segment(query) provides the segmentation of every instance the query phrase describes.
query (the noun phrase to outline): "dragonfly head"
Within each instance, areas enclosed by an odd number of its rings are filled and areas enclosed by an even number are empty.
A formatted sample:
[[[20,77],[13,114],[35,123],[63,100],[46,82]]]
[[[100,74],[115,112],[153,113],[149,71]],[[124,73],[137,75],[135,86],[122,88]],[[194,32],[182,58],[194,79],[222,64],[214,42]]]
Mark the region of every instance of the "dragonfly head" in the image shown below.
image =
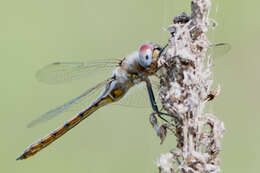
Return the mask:
[[[143,44],[139,49],[139,63],[142,67],[146,69],[155,70],[157,67],[157,61],[159,57],[161,51],[161,47],[159,45],[152,43],[148,44]]]

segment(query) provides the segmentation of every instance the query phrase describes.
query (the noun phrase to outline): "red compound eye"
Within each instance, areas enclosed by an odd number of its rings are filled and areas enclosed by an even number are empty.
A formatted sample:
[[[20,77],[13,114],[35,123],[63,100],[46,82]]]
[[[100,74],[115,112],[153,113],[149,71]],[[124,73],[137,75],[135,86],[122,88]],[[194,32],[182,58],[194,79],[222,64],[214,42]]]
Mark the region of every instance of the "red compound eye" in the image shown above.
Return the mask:
[[[145,54],[148,49],[152,50],[153,48],[154,47],[150,44],[143,44],[140,48],[139,50],[141,54]]]
[[[145,68],[150,66],[152,62],[153,46],[152,44],[144,44],[140,47],[139,52],[139,64],[144,67],[145,67]]]

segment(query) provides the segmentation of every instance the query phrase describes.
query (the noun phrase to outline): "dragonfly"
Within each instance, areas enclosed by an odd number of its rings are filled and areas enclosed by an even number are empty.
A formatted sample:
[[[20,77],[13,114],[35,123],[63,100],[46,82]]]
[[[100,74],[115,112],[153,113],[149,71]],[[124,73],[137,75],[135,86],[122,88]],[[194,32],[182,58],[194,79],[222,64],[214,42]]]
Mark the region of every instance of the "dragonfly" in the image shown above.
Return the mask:
[[[28,126],[33,126],[43,121],[45,121],[58,115],[70,108],[72,105],[76,105],[80,101],[89,96],[94,92],[101,88],[103,90],[97,98],[88,106],[75,115],[72,119],[68,121],[64,124],[44,137],[27,147],[25,150],[16,160],[21,160],[26,159],[34,155],[55,141],[92,114],[93,113],[102,107],[111,103],[117,102],[123,98],[129,90],[140,83],[144,83],[147,89],[150,103],[153,110],[162,120],[167,121],[162,115],[169,116],[177,120],[179,120],[177,116],[160,111],[156,102],[153,90],[153,86],[150,78],[153,76],[157,76],[157,71],[162,67],[158,65],[158,59],[167,46],[162,47],[155,43],[148,43],[140,46],[138,50],[126,56],[119,61],[113,71],[112,76],[97,84],[93,87],[85,91],[84,93],[68,102],[44,114],[39,118],[31,122]],[[76,76],[78,71],[84,72],[91,68],[104,65],[104,63],[98,63],[91,65],[87,65],[83,63],[56,62],[46,66],[39,70],[36,76],[37,76],[38,80],[51,84],[64,82],[67,76]],[[218,43],[209,47],[210,50],[220,52],[220,55],[224,54],[229,51],[231,45],[224,43]],[[55,76],[56,72],[58,76]]]

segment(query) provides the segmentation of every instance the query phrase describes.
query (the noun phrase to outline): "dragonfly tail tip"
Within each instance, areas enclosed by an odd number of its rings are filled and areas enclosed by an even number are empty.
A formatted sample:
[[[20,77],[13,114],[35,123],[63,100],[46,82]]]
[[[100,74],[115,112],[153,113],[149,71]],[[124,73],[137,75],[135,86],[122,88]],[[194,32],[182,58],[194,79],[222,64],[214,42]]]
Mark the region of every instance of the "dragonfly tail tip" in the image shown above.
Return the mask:
[[[21,160],[25,159],[24,155],[23,154],[21,155],[17,158],[15,159],[17,160]]]

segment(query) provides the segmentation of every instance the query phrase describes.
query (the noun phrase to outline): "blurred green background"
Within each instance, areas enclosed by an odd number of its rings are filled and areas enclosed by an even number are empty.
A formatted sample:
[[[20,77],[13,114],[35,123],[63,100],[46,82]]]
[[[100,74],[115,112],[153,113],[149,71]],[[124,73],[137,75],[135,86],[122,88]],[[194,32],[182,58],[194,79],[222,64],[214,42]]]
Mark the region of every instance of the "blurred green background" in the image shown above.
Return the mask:
[[[137,49],[140,44],[152,41],[162,44],[166,43],[169,34],[163,30],[171,23],[173,17],[183,11],[189,11],[191,2],[180,0],[113,0],[105,1],[83,0],[47,0],[43,1],[31,0],[12,0],[6,1],[2,0],[0,8],[0,50],[1,66],[0,70],[1,78],[0,90],[1,94],[0,127],[1,142],[0,153],[0,172],[61,172],[65,173],[74,171],[83,172],[141,172],[145,173],[156,172],[156,160],[160,154],[168,151],[176,141],[172,134],[166,140],[164,145],[159,145],[159,141],[149,123],[148,119],[151,109],[139,109],[109,106],[97,112],[56,142],[32,158],[24,161],[15,161],[16,157],[30,144],[63,123],[68,117],[61,117],[40,125],[34,128],[26,128],[27,124],[34,118],[52,108],[78,95],[101,79],[91,76],[87,79],[62,85],[48,85],[37,82],[35,75],[36,71],[46,64],[58,61],[87,61],[99,58],[121,57]],[[229,42],[232,46],[232,50],[225,56],[215,60],[214,75],[215,83],[222,85],[222,92],[210,105],[210,111],[216,115],[225,122],[226,132],[222,141],[223,147],[221,154],[221,166],[222,172],[245,172],[252,173],[259,172],[260,155],[259,144],[260,140],[259,125],[259,87],[260,83],[259,72],[259,35],[260,27],[259,18],[259,1],[232,1],[216,0],[211,14],[220,24],[214,32],[209,34],[214,42]]]

